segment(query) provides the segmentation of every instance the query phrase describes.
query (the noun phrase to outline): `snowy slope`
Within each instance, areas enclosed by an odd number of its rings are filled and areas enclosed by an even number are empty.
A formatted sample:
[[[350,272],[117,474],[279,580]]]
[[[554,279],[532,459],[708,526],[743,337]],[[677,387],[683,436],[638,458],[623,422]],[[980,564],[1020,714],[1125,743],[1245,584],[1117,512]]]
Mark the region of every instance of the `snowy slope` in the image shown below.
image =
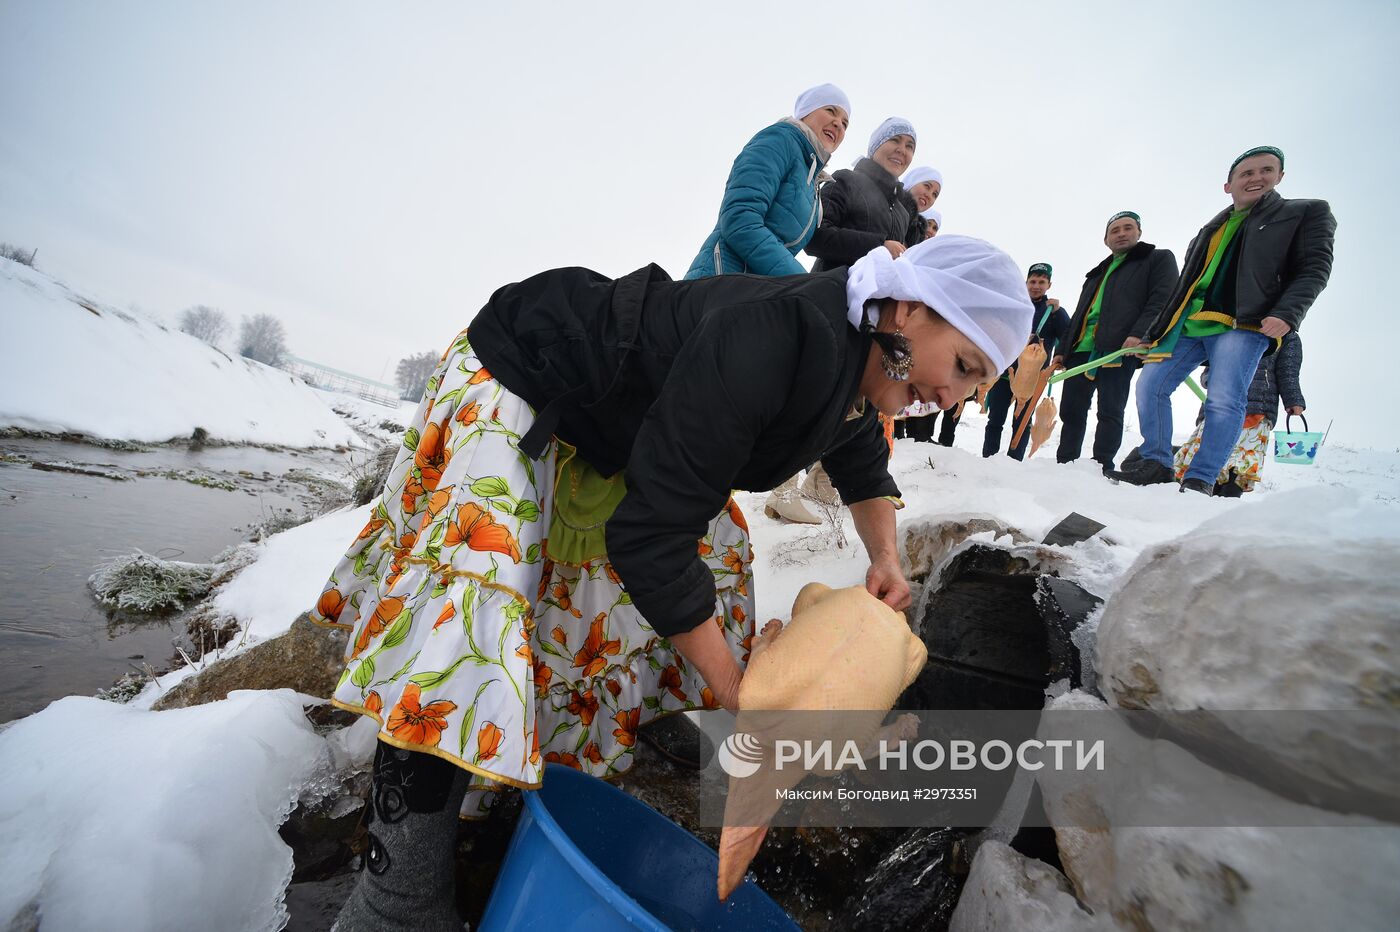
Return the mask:
[[[359,444],[353,429],[332,411],[318,392],[286,373],[246,359],[231,357],[197,339],[81,295],[34,269],[0,258],[0,425],[55,432],[72,431],[100,438],[157,442],[188,436],[198,426],[217,439],[303,447]]]

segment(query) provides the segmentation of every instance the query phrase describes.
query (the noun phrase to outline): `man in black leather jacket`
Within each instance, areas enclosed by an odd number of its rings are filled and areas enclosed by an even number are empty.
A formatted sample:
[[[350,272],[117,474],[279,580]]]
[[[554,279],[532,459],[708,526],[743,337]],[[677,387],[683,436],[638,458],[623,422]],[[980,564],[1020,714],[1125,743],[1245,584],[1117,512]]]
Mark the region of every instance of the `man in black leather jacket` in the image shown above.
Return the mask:
[[[1143,436],[1140,466],[1117,477],[1142,485],[1173,481],[1171,392],[1201,363],[1208,360],[1212,370],[1200,445],[1180,488],[1211,494],[1216,476],[1228,458],[1243,423],[1249,384],[1264,353],[1273,351],[1288,332],[1298,330],[1305,315],[1327,283],[1331,270],[1336,222],[1326,200],[1280,198],[1274,189],[1283,177],[1283,152],[1267,145],[1246,151],[1232,163],[1224,188],[1234,203],[1207,223],[1189,245],[1180,279],[1165,307],[1149,327],[1146,340],[1151,346],[1137,392],[1139,421]]]

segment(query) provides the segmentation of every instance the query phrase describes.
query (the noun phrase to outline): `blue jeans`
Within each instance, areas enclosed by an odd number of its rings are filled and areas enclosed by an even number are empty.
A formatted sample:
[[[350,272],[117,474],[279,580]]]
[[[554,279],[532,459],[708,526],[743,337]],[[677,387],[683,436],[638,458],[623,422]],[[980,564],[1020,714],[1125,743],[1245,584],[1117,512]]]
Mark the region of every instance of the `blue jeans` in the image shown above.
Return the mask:
[[[1245,330],[1232,330],[1203,338],[1181,336],[1171,358],[1144,366],[1137,388],[1137,404],[1140,427],[1144,441],[1139,454],[1170,468],[1173,464],[1171,394],[1202,362],[1209,361],[1211,371],[1200,446],[1184,479],[1201,479],[1212,485],[1232,452],[1245,418],[1248,388],[1270,340],[1262,334]]]

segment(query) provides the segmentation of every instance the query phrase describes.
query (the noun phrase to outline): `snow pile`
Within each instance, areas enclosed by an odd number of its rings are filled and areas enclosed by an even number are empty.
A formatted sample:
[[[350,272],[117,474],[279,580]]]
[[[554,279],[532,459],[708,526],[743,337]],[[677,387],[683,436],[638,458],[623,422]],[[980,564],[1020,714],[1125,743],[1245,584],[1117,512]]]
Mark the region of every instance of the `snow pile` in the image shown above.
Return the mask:
[[[159,559],[138,550],[102,564],[87,581],[100,602],[112,608],[147,612],[181,608],[187,603],[208,593],[215,568],[213,564],[200,564]]]
[[[83,433],[97,438],[157,442],[188,436],[199,426],[215,439],[305,447],[359,444],[353,429],[329,408],[318,392],[286,373],[243,358],[231,357],[193,337],[79,295],[40,272],[11,262],[0,260],[0,316],[5,336],[0,342],[0,425],[40,431]]]
[[[235,692],[226,700],[193,708],[153,713],[90,698],[66,697],[0,732],[0,822],[6,842],[0,849],[0,927],[100,930],[278,929],[287,921],[282,896],[293,869],[292,854],[275,831],[306,784],[331,763],[331,751],[304,718],[299,698],[288,689],[270,692]]]
[[[299,615],[313,607],[336,563],[369,520],[371,505],[335,513],[276,535],[257,545],[257,560],[217,592],[214,601],[216,612],[233,616],[246,626],[248,643],[254,643],[283,633]]]
[[[1050,865],[1023,856],[1002,842],[989,841],[979,847],[949,927],[950,932],[988,932],[1004,930],[1035,930],[1039,932],[1092,932],[1116,928],[1109,917],[1089,914],[1076,900],[1070,883]]]
[[[1038,775],[1047,816],[1055,826],[1060,857],[1083,903],[1098,916],[1114,916],[1123,929],[1204,929],[1237,930],[1320,929],[1375,930],[1394,928],[1394,917],[1400,914],[1400,826],[1300,805],[1240,778],[1212,768],[1175,743],[1139,735],[1125,721],[1102,714],[1091,727],[1108,749],[1104,770],[1041,770]],[[1071,712],[1106,713],[1109,707],[1096,698],[1075,690],[1047,705],[1062,717],[1042,719],[1041,741],[1084,736],[1084,726],[1067,717]],[[1193,820],[1208,821],[1226,812],[1235,826],[1190,825]],[[1176,828],[1152,823],[1179,820],[1188,824]]]

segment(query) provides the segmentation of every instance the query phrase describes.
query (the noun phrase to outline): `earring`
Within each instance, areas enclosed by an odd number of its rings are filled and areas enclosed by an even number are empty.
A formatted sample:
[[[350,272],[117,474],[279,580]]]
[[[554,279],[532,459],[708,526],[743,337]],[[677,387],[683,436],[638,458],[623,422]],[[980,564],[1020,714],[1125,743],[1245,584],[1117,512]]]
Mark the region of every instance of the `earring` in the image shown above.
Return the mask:
[[[912,368],[912,347],[907,338],[903,337],[901,330],[897,328],[891,337],[878,341],[881,346],[881,366],[886,376],[893,381],[902,382],[909,379]]]

